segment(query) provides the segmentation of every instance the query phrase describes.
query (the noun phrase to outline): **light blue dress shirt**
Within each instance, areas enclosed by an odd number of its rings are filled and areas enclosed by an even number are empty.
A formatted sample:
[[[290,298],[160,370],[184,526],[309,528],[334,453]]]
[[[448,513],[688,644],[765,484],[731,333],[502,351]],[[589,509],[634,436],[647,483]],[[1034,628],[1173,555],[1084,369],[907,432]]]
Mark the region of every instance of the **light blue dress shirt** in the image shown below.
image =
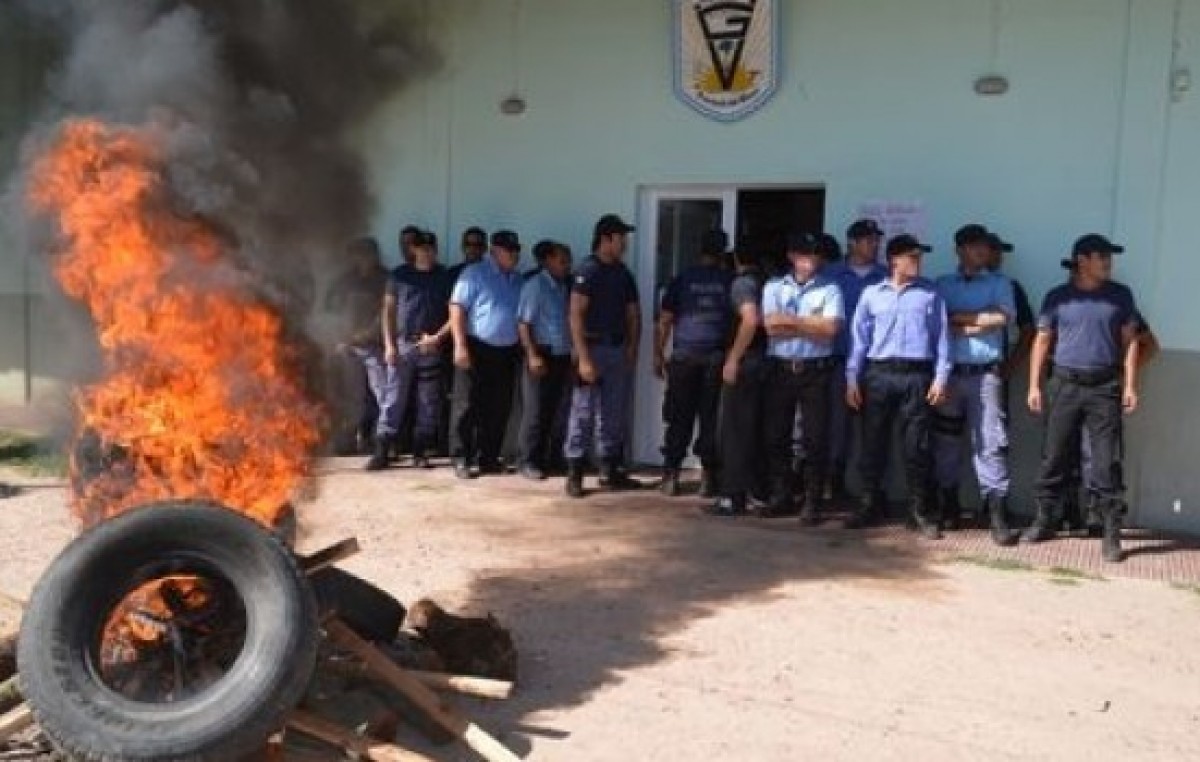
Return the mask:
[[[461,306],[467,313],[467,332],[472,337],[496,347],[510,347],[518,344],[517,321],[517,311],[522,283],[521,275],[515,271],[504,273],[493,256],[489,255],[482,260],[465,268],[455,285],[450,300],[451,304]]]
[[[525,282],[522,288],[517,312],[518,320],[530,326],[536,345],[549,347],[552,354],[556,356],[569,355],[571,350],[567,315],[568,285],[553,277],[547,270],[543,270]]]
[[[820,317],[844,320],[845,314],[842,293],[839,287],[831,280],[820,275],[803,284],[798,283],[793,274],[772,280],[763,288],[762,309],[764,320],[772,314],[781,314],[797,317]],[[786,360],[804,360],[830,357],[833,353],[834,341],[819,341],[803,337],[771,337],[769,341],[768,356]]]
[[[935,381],[940,384],[946,384],[952,366],[949,350],[947,315],[944,302],[932,281],[920,278],[898,289],[890,280],[865,288],[854,315],[851,326],[851,351],[847,361],[847,384],[856,385],[867,360],[897,360],[930,361],[934,363]]]
[[[945,302],[948,315],[959,313],[975,313],[985,311],[1000,311],[1009,317],[1010,323],[1015,319],[1016,312],[1015,299],[1011,282],[1004,276],[986,271],[968,277],[960,271],[956,273],[942,276],[936,282],[937,290]],[[955,364],[984,365],[1000,362],[1004,356],[1007,333],[1003,327],[977,336],[950,335],[951,360]]]

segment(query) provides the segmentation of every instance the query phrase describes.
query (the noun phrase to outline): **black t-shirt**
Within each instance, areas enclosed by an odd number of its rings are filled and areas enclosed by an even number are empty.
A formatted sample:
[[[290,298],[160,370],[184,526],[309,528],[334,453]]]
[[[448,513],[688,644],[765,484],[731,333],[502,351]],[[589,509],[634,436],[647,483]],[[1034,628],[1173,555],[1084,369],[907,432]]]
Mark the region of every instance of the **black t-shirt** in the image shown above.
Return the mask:
[[[636,283],[628,268],[621,262],[605,264],[594,254],[584,260],[574,276],[572,291],[590,298],[585,318],[585,332],[588,338],[608,342],[621,343],[626,340],[626,309],[628,305],[639,301]]]
[[[730,288],[730,303],[733,315],[732,320],[733,329],[731,335],[735,338],[741,323],[741,308],[747,304],[752,304],[761,310],[761,301],[764,280],[762,274],[756,271],[748,271],[739,275],[734,279]],[[747,351],[747,356],[753,355],[760,355],[765,351],[767,344],[767,336],[761,322]]]
[[[435,333],[447,322],[449,302],[453,281],[449,272],[439,264],[426,272],[409,265],[402,265],[394,270],[388,284],[388,293],[395,296],[397,328],[400,338],[415,336],[425,333]]]
[[[708,354],[722,350],[728,339],[731,322],[731,315],[728,307],[732,274],[718,267],[696,266],[685,271],[671,281],[662,300],[662,309],[674,315],[674,348],[676,355]]]

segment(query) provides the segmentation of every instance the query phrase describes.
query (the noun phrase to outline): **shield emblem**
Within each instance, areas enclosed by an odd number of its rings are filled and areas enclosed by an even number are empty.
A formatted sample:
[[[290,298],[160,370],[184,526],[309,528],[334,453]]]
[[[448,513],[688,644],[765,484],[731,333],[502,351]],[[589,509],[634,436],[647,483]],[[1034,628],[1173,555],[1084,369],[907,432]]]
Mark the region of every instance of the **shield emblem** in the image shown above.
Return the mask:
[[[674,12],[675,88],[677,96],[686,104],[705,116],[722,121],[731,121],[747,117],[770,99],[778,86],[779,32],[777,0],[673,0]]]

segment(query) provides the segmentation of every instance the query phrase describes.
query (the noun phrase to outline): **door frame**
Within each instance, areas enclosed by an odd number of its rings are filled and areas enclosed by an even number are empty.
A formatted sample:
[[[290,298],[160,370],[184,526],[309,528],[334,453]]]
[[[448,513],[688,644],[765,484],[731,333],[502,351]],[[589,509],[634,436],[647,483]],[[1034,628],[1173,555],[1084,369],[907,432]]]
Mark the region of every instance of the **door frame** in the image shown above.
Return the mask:
[[[655,274],[659,225],[657,210],[661,201],[711,200],[722,201],[722,225],[732,240],[736,234],[738,191],[748,186],[730,184],[643,185],[638,188],[638,205],[637,256],[635,262],[635,277],[638,287],[644,324],[639,341],[638,365],[635,371],[633,417],[630,429],[630,455],[634,464],[661,464],[662,402],[665,384],[653,374],[653,361],[658,293],[655,288]]]

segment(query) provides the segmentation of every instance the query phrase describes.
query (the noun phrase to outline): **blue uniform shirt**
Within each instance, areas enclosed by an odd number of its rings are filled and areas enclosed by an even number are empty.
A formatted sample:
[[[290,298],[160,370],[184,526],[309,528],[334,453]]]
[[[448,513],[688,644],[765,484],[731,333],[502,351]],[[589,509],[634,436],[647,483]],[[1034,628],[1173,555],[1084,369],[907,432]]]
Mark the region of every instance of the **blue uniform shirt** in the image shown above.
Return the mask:
[[[1053,356],[1054,366],[1078,370],[1098,370],[1120,366],[1123,360],[1122,329],[1126,327],[1139,328],[1138,312],[1131,291],[1125,285],[1109,282],[1095,291],[1084,291],[1071,284],[1060,285],[1046,295],[1038,321],[1038,329],[1055,331],[1056,341]]]
[[[674,330],[673,351],[676,356],[705,356],[721,351],[727,343],[732,317],[728,305],[733,274],[716,266],[696,266],[686,270],[670,282],[662,299],[661,309],[674,315]]]
[[[522,288],[517,314],[519,321],[530,326],[535,343],[540,346],[548,346],[554,356],[569,355],[571,350],[567,313],[568,291],[566,284],[553,277],[548,271],[543,270],[526,279]]]
[[[484,260],[466,267],[454,285],[450,302],[462,307],[467,312],[467,331],[470,336],[495,347],[510,347],[518,343],[517,324],[517,310],[522,282],[520,274],[516,272],[503,272],[493,257],[489,254]]]
[[[439,264],[429,271],[421,271],[411,265],[403,265],[392,271],[387,290],[396,298],[396,320],[399,340],[435,333],[448,321],[448,308],[452,283],[450,273]]]
[[[844,303],[841,291],[835,282],[821,275],[803,284],[798,283],[792,274],[768,282],[764,288],[762,300],[762,312],[764,323],[771,314],[782,314],[797,317],[817,317],[845,319]],[[830,357],[833,352],[833,342],[820,342],[806,337],[770,337],[768,355],[785,360],[803,360]]]
[[[931,281],[921,278],[899,289],[888,280],[865,289],[853,317],[851,328],[851,351],[847,361],[847,383],[856,385],[867,360],[900,360],[933,361],[935,370],[935,382],[945,384],[951,371],[949,350],[947,316],[944,302]]]
[[[1011,324],[1016,315],[1015,299],[1011,281],[1001,275],[984,271],[969,277],[960,272],[939,277],[936,283],[937,289],[944,301],[948,315],[989,311],[999,311],[1007,315]],[[1001,328],[975,336],[950,335],[951,361],[956,364],[985,365],[1000,362],[1004,357],[1007,339],[1007,328]]]
[[[853,317],[864,288],[885,281],[889,275],[887,267],[878,263],[870,265],[862,276],[847,262],[832,263],[823,270],[822,274],[836,282],[841,290],[847,318]],[[850,320],[847,319],[838,334],[834,344],[834,355],[845,358],[849,353],[849,344]]]
[[[637,303],[638,297],[636,282],[627,267],[621,262],[605,264],[594,254],[585,259],[576,272],[573,283],[573,292],[590,298],[585,317],[585,333],[588,339],[604,343],[620,344],[626,341],[626,310],[629,304]]]

